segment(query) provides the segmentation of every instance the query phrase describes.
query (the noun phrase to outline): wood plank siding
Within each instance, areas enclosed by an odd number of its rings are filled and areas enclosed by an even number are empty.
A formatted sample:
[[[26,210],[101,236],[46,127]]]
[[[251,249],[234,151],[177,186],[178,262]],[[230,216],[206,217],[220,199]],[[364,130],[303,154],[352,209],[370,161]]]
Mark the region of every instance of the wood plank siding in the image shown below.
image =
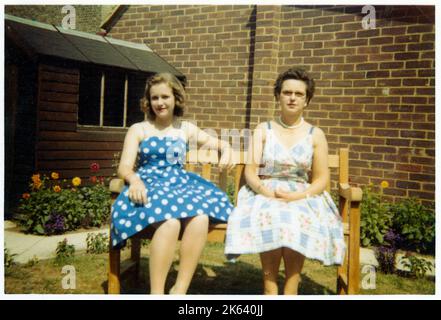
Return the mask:
[[[54,66],[42,62],[39,66],[38,112],[37,126],[38,130],[35,154],[37,172],[48,174],[54,171],[60,173],[60,179],[70,179],[78,175],[86,183],[92,174],[90,164],[96,161],[100,166],[99,176],[111,177],[117,169],[113,167],[115,155],[120,153],[122,149],[125,130],[117,129],[82,128],[78,126],[78,114],[80,73],[79,68]]]

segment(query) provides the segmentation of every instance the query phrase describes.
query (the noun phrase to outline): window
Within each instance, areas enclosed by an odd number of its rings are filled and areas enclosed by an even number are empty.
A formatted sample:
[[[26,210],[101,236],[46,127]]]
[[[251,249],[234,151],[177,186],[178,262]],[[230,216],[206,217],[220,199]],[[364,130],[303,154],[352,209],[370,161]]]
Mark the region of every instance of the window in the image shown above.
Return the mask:
[[[120,71],[100,69],[93,67],[84,67],[80,72],[79,104],[78,109],[78,123],[85,126],[104,127],[129,127],[134,123],[144,120],[144,115],[140,108],[140,100],[143,96],[147,75],[142,75]]]
[[[98,72],[88,69],[80,71],[79,103],[78,114],[78,120],[79,124],[86,125],[99,125],[100,117],[100,96],[101,80],[101,76]]]

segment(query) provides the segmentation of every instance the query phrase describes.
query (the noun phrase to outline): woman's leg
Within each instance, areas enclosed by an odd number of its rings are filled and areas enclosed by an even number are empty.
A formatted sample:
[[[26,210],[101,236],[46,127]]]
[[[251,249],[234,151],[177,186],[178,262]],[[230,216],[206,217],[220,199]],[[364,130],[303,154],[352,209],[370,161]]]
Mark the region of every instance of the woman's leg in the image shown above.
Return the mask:
[[[284,262],[285,268],[285,274],[284,295],[297,295],[298,291],[298,287],[300,280],[300,274],[304,264],[305,256],[293,250],[286,248],[282,248],[282,254]]]
[[[282,248],[277,249],[261,253],[260,256],[262,267],[263,274],[264,294],[267,295],[278,295],[278,287],[277,283],[278,275],[282,254]]]
[[[164,289],[167,276],[173,261],[177,240],[178,240],[180,229],[180,221],[176,219],[168,219],[157,227],[152,239],[150,246],[150,256],[149,267],[151,290],[151,294],[164,294]]]
[[[207,215],[201,215],[186,219],[183,235],[181,240],[180,253],[180,260],[179,269],[176,282],[172,289],[170,290],[170,294],[186,294],[195,271],[201,254],[203,250],[207,238],[209,219]]]

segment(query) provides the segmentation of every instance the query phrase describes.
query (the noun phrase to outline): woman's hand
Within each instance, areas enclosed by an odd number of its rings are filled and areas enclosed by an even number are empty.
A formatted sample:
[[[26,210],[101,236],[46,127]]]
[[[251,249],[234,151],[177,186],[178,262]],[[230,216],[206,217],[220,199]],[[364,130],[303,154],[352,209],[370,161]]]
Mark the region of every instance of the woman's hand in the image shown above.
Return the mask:
[[[137,177],[133,177],[131,180],[130,185],[128,191],[128,195],[131,201],[137,204],[147,204],[147,191],[145,186],[143,182]]]
[[[304,192],[297,192],[285,191],[279,188],[275,190],[275,197],[280,200],[286,202],[294,201],[296,200],[300,200],[306,198],[306,197]]]

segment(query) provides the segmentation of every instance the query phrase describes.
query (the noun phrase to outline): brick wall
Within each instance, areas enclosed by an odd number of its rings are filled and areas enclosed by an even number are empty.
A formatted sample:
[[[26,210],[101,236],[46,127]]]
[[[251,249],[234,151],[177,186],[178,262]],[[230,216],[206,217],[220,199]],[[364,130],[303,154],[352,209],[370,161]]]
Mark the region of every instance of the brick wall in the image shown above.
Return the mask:
[[[198,126],[216,128],[253,128],[258,122],[267,120],[275,114],[272,86],[278,72],[294,65],[302,65],[311,72],[317,81],[316,95],[305,114],[307,120],[322,128],[327,135],[331,152],[335,152],[338,147],[350,147],[350,177],[352,182],[364,185],[371,183],[377,185],[383,180],[389,181],[390,187],[383,192],[391,198],[415,196],[429,202],[434,202],[435,174],[435,138],[434,7],[414,6],[376,6],[376,29],[365,30],[362,26],[362,6],[222,6],[131,6],[110,31],[110,36],[134,42],[144,42],[188,77],[188,118],[198,120]]]
[[[62,13],[63,5],[10,5],[5,7],[5,13],[24,18],[40,22],[52,24],[59,26],[62,24],[62,20],[68,13]],[[76,30],[93,33],[100,31],[100,26],[104,19],[108,16],[115,5],[97,6],[73,5],[76,11]]]

